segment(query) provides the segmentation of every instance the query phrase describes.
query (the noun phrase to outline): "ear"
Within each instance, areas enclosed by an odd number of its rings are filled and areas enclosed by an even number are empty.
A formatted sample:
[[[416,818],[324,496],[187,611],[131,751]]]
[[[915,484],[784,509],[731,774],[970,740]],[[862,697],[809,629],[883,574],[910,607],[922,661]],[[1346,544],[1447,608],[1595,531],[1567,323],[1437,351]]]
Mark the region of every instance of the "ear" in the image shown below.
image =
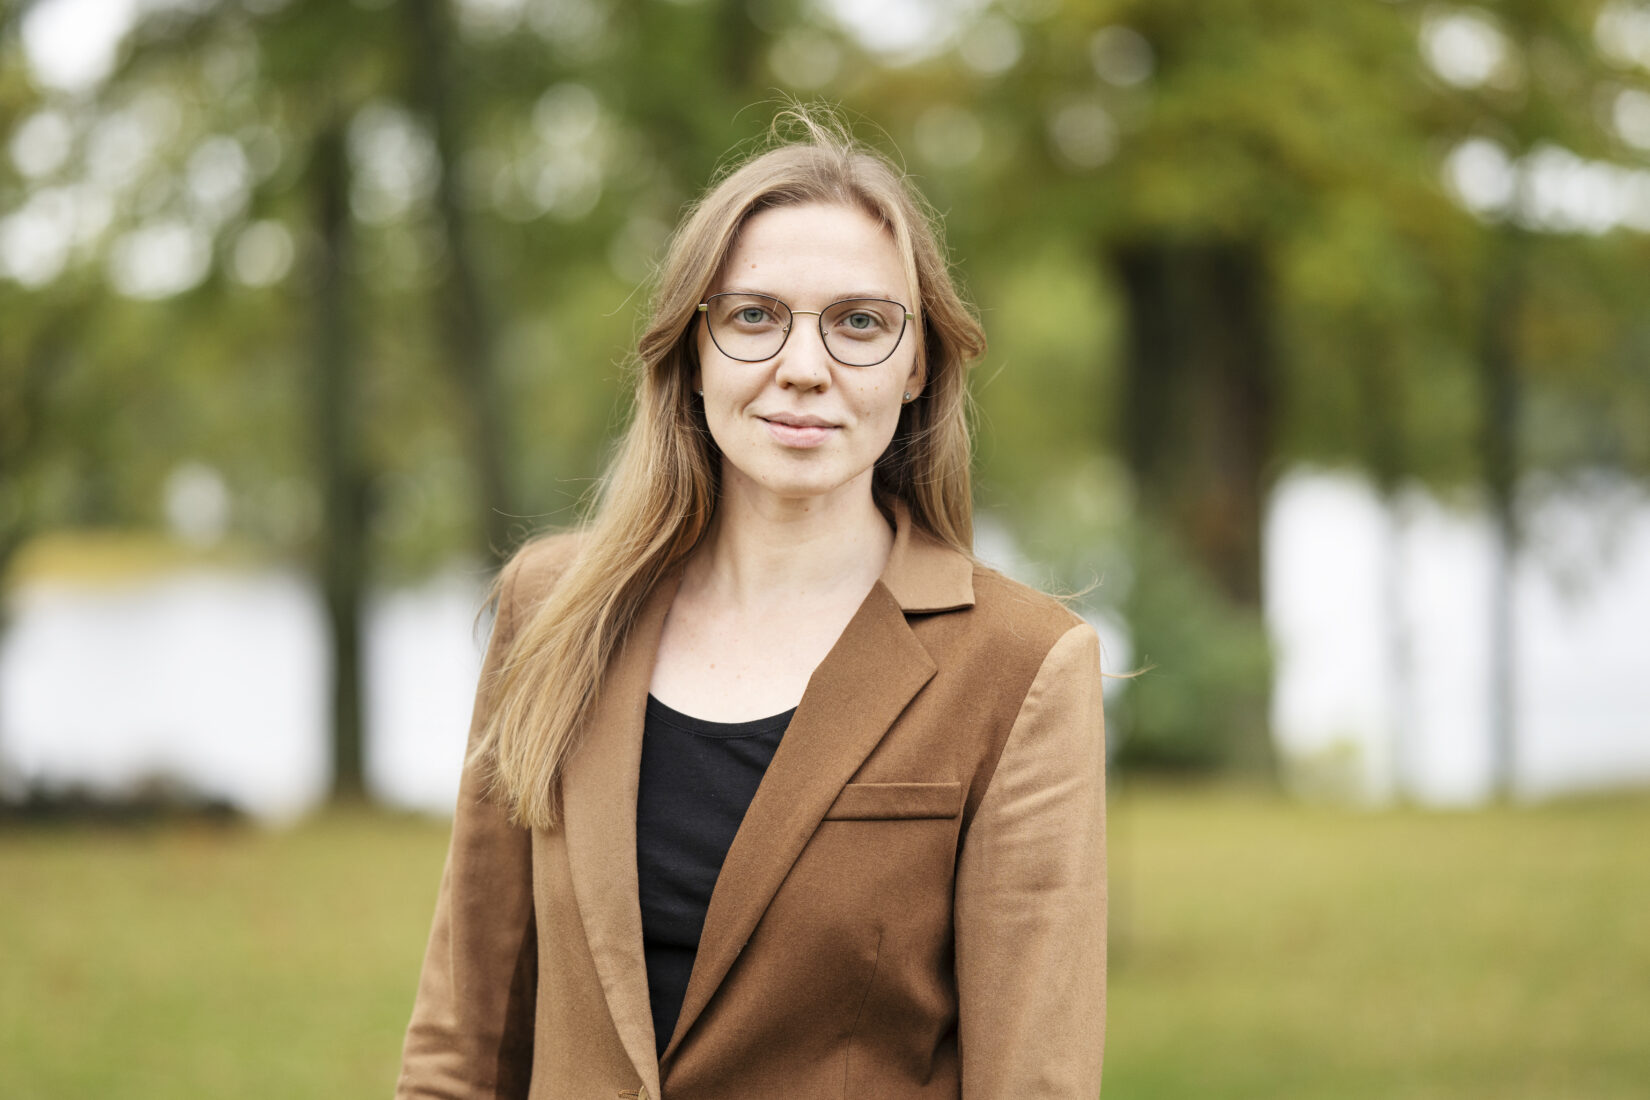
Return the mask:
[[[916,353],[913,357],[911,368],[902,391],[909,393],[913,401],[920,395],[926,383],[927,358],[929,353],[928,332],[925,319],[920,316],[911,323],[916,326]]]
[[[919,396],[926,381],[926,369],[925,364],[920,356],[914,361],[902,391],[910,394],[912,400]]]

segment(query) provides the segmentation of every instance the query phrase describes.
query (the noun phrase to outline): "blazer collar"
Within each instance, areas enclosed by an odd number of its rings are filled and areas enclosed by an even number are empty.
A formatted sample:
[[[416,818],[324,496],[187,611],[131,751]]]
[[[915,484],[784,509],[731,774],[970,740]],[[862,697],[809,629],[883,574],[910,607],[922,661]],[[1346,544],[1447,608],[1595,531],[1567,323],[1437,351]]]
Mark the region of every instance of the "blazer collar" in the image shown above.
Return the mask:
[[[974,606],[973,561],[912,523],[907,504],[900,502],[894,506],[895,542],[881,577],[882,582],[905,613],[941,612]]]
[[[895,507],[896,540],[883,574],[811,680],[732,844],[715,887],[678,1023],[663,1058],[668,1061],[696,1020],[704,1013],[781,883],[832,802],[906,706],[934,673],[935,665],[906,622],[906,614],[953,610],[973,606],[972,560],[913,527],[907,508]],[[608,670],[600,696],[564,775],[564,832],[573,887],[589,946],[618,1034],[650,1097],[661,1093],[645,965],[636,866],[636,811],[645,704],[663,624],[680,580],[674,570],[649,597]]]

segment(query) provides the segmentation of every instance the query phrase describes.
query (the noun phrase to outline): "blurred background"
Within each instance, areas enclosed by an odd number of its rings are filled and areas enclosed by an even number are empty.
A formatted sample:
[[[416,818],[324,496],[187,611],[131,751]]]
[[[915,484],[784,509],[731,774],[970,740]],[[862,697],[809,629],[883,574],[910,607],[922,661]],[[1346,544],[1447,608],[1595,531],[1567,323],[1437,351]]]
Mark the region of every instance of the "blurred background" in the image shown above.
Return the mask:
[[[626,412],[622,396],[653,266],[686,203],[793,98],[839,104],[862,138],[902,162],[945,220],[959,278],[982,312],[992,349],[977,371],[979,553],[1027,582],[1070,593],[1101,630],[1110,670],[1151,670],[1111,685],[1113,956],[1107,1097],[1642,1097],[1650,1087],[1650,644],[1650,4],[1636,0],[1198,0],[0,0],[0,942],[0,1089],[7,1097],[384,1095],[390,1087],[435,892],[486,623],[476,619],[491,571],[529,532],[574,522]]]

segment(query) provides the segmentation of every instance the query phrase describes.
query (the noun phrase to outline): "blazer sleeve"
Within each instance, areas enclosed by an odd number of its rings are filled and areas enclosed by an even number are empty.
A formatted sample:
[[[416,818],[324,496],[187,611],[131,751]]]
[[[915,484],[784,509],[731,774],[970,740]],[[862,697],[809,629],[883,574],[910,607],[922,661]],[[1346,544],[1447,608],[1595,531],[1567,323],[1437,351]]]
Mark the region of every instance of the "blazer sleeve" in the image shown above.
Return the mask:
[[[1026,695],[963,844],[957,872],[955,906],[962,1100],[1095,1100],[1100,1091],[1106,1004],[1105,752],[1098,638],[1091,627],[1080,623],[1064,634],[1048,652]]]
[[[450,842],[395,1094],[398,1100],[439,1097],[448,1100],[496,1100],[527,1095],[531,1067],[537,967],[529,831],[510,823],[504,810],[485,798],[484,779],[468,761],[467,752]],[[477,692],[468,743],[473,749],[487,716],[496,674],[516,629],[516,582],[522,558],[518,553],[503,573],[497,613]]]

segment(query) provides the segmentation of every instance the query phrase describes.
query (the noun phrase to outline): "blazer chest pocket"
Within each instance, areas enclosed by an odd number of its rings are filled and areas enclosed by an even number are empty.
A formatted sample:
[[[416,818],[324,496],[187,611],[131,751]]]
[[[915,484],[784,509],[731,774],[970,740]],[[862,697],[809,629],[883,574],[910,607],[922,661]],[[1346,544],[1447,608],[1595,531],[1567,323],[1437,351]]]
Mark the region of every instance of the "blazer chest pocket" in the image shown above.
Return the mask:
[[[947,818],[955,817],[963,810],[964,788],[960,782],[891,782],[887,783],[847,783],[824,815],[825,820],[893,820]]]

